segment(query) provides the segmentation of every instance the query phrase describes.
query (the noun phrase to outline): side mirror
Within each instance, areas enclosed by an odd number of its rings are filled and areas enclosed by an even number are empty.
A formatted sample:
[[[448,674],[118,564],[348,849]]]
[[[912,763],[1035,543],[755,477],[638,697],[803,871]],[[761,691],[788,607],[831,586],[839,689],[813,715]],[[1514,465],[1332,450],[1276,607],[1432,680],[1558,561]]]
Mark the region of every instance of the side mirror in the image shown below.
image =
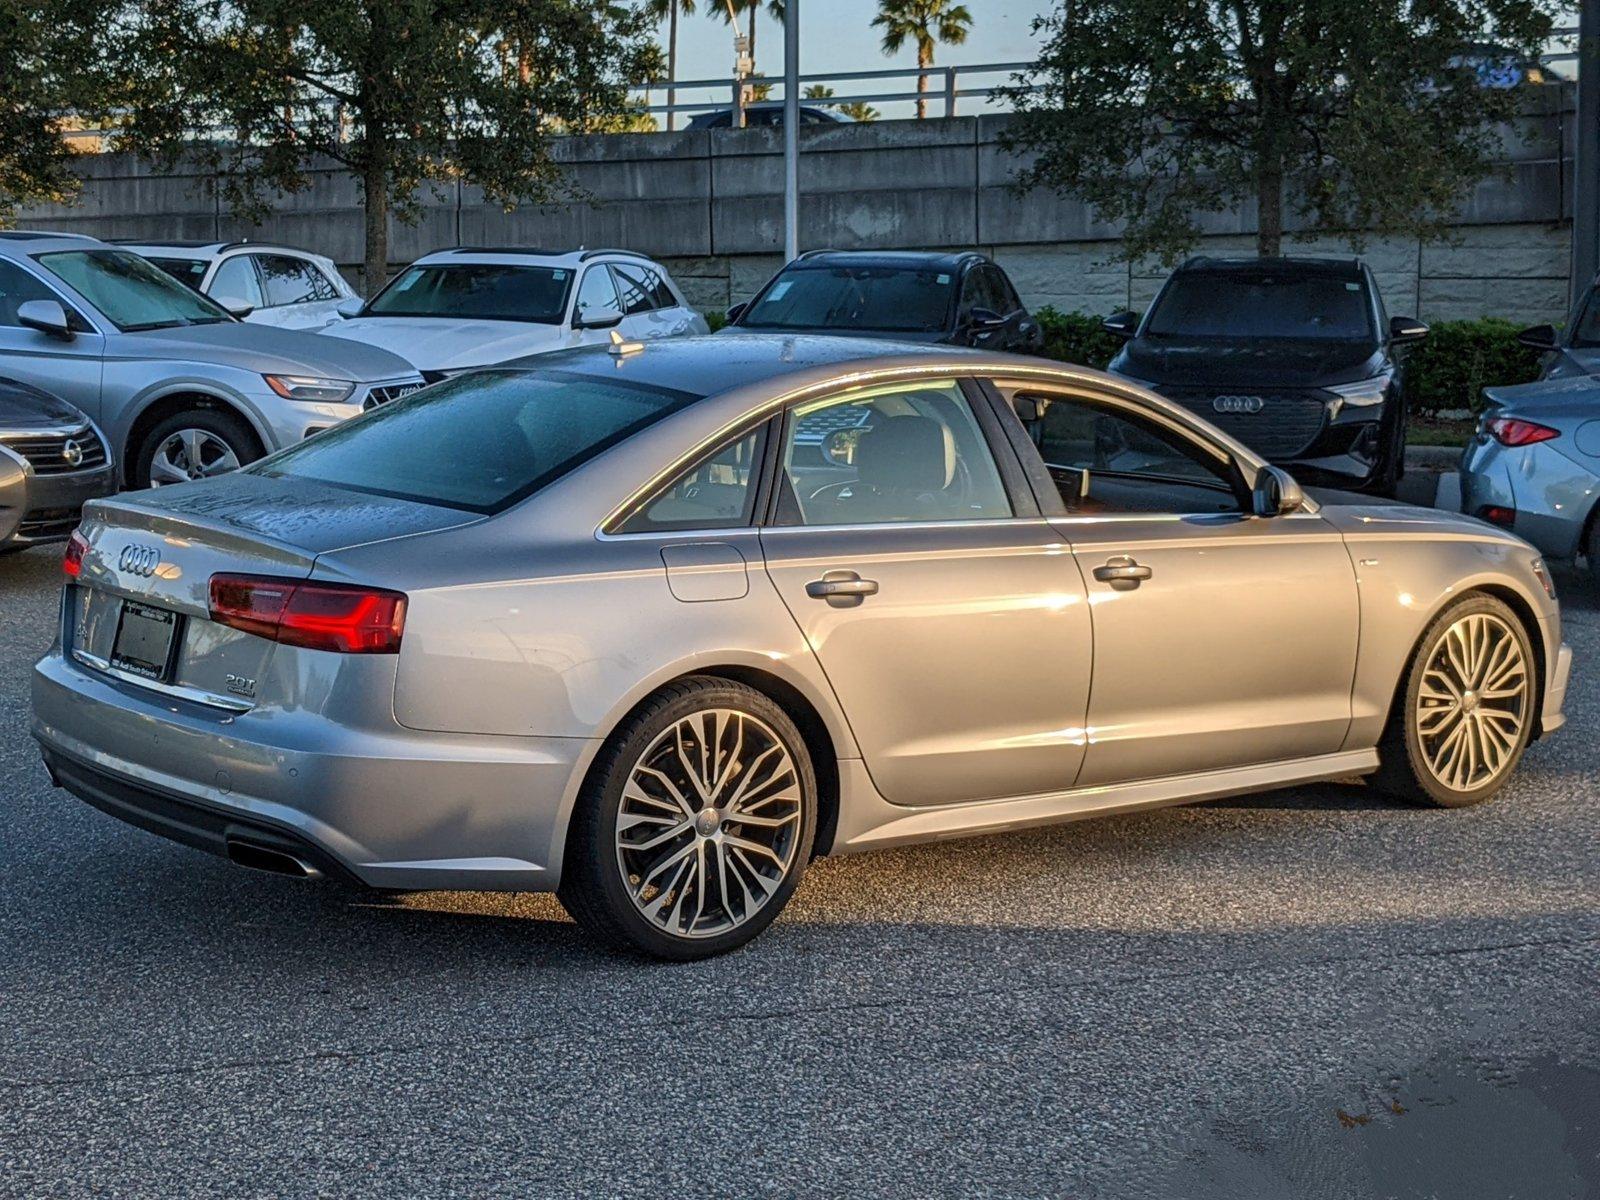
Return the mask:
[[[1417,343],[1429,335],[1429,326],[1417,319],[1405,317],[1393,317],[1389,324],[1390,341],[1397,344]]]
[[[1107,317],[1102,321],[1102,329],[1108,333],[1125,340],[1133,337],[1137,330],[1139,319],[1137,314],[1131,311],[1122,311]]]
[[[237,297],[229,296],[213,296],[212,300],[238,319],[242,320],[255,310],[256,306],[247,301]]]
[[[739,302],[729,307],[726,311],[726,320],[731,324],[736,322],[748,306],[748,302]]]
[[[1304,494],[1300,486],[1289,473],[1280,468],[1268,465],[1262,468],[1257,477],[1253,490],[1253,507],[1256,517],[1275,517],[1298,511],[1304,503]]]
[[[353,318],[359,316],[365,307],[365,301],[358,297],[352,297],[340,301],[335,307],[335,311],[343,318]]]
[[[604,329],[613,328],[620,324],[623,318],[623,314],[614,308],[597,308],[589,311],[584,315],[573,320],[573,329]]]
[[[30,328],[61,340],[72,340],[75,336],[65,309],[57,300],[28,300],[18,306],[16,318],[19,325]]]
[[[1553,351],[1559,349],[1559,338],[1554,325],[1544,324],[1523,329],[1515,336],[1518,344],[1542,351]]]

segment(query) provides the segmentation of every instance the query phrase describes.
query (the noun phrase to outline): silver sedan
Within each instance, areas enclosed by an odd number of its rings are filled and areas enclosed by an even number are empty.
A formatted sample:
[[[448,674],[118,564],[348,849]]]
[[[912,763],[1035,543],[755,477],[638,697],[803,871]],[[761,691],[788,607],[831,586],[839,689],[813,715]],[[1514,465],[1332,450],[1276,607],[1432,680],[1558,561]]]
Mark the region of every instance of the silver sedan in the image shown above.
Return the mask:
[[[1344,497],[1321,502],[1216,429],[1140,388],[1096,373],[1010,356],[824,338],[690,338],[573,351],[449,380],[225,477],[92,504],[68,551],[60,638],[34,672],[34,729],[55,782],[120,818],[257,868],[400,889],[555,889],[578,921],[609,942],[667,958],[703,957],[745,943],[776,918],[811,858],[1363,774],[1392,794],[1453,807],[1485,800],[1502,787],[1529,741],[1560,726],[1569,665],[1555,598],[1537,551],[1515,537],[1459,516]]]

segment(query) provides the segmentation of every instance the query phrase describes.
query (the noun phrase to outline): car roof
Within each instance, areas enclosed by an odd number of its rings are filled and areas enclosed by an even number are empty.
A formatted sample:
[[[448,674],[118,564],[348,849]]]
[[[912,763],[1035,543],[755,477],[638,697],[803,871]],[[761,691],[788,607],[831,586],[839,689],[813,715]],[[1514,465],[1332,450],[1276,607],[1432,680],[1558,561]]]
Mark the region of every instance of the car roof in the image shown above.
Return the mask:
[[[842,266],[873,267],[926,267],[936,269],[954,270],[970,262],[987,262],[987,257],[976,251],[937,252],[932,251],[847,251],[826,249],[807,251],[787,265],[784,269],[806,269]]]
[[[606,248],[561,250],[532,247],[459,246],[436,250],[417,259],[412,265],[437,265],[451,263],[475,265],[532,265],[577,268],[584,263],[598,259],[631,259],[659,266],[647,255],[631,250]]]
[[[0,248],[21,255],[31,255],[42,252],[70,248],[76,245],[99,246],[105,245],[97,239],[84,235],[56,231],[9,230],[0,232]]]
[[[138,253],[148,250],[183,257],[201,258],[239,250],[283,252],[316,258],[321,256],[312,251],[281,243],[251,241],[210,241],[110,239],[110,244]]]
[[[1241,257],[1197,256],[1184,261],[1177,270],[1181,271],[1236,272],[1243,274],[1276,274],[1332,277],[1349,280],[1359,280],[1362,274],[1363,260],[1354,257],[1344,258],[1312,256]]]

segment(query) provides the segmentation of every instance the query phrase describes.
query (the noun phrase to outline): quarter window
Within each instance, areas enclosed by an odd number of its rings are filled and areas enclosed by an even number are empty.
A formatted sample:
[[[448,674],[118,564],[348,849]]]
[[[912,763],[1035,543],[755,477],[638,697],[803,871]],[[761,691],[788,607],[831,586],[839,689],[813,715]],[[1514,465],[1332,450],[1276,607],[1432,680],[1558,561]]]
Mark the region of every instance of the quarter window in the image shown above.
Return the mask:
[[[761,460],[766,426],[762,427],[686,471],[635,515],[627,519],[618,529],[618,533],[735,528],[752,525],[755,482]]]
[[[785,435],[779,521],[791,524],[822,525],[995,519],[1014,515],[991,450],[964,394],[953,379],[859,390],[802,405],[793,410]]]

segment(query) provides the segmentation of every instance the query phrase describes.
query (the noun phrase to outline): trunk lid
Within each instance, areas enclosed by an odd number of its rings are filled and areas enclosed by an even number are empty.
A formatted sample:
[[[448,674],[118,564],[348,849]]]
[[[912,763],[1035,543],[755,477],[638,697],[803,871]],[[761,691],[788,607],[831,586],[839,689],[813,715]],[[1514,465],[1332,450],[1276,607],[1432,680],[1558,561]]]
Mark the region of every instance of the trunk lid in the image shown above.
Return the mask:
[[[77,583],[69,590],[65,642],[76,662],[133,683],[238,711],[265,699],[261,689],[278,644],[209,620],[209,580],[217,573],[251,574],[293,579],[309,578],[321,554],[362,544],[447,528],[477,519],[473,514],[337,489],[313,482],[237,473],[217,479],[131,494],[87,505],[80,530],[88,543]]]

